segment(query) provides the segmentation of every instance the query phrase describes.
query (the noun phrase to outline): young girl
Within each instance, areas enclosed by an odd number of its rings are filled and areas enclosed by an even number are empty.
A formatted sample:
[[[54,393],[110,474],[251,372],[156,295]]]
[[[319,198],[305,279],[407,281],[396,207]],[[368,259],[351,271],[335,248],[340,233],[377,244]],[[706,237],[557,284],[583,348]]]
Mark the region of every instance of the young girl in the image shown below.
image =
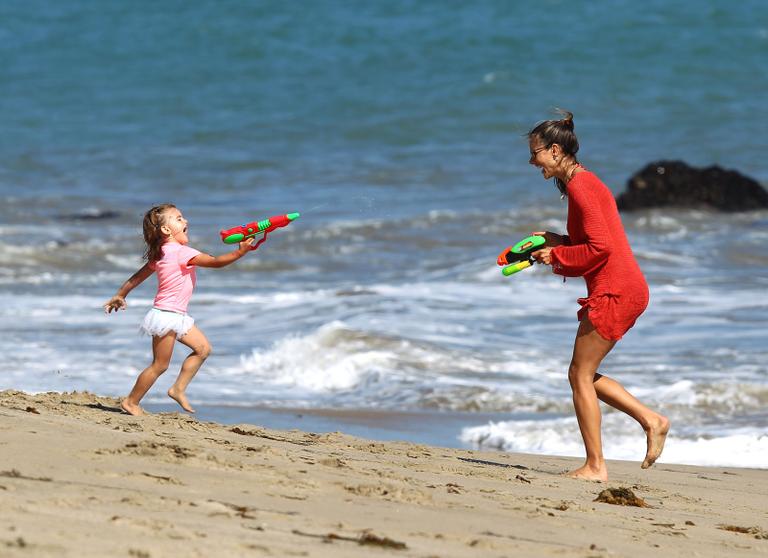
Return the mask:
[[[194,319],[185,312],[196,282],[195,267],[221,268],[235,262],[249,252],[256,249],[266,240],[266,236],[254,245],[254,238],[241,242],[237,250],[217,257],[204,254],[188,246],[187,221],[173,204],[164,204],[152,208],[145,215],[143,221],[143,234],[146,245],[145,258],[148,262],[127,280],[104,306],[106,313],[126,308],[125,296],[156,271],[158,278],[158,288],[153,307],[146,315],[139,329],[152,337],[153,361],[138,377],[132,391],[121,403],[121,407],[127,414],[140,415],[144,413],[139,403],[161,374],[168,369],[176,339],[193,350],[183,362],[178,378],[167,392],[186,412],[194,412],[186,396],[186,388],[211,351],[211,346],[204,334],[194,324]]]
[[[565,111],[562,120],[548,120],[539,124],[528,133],[531,165],[540,168],[545,179],[553,178],[562,195],[568,199],[567,235],[545,232],[534,232],[546,238],[545,247],[532,255],[540,262],[552,266],[554,273],[570,277],[584,276],[589,296],[580,299],[579,324],[568,374],[577,419],[586,450],[586,461],[583,466],[569,473],[571,477],[607,481],[607,470],[602,451],[599,399],[634,418],[644,429],[647,439],[646,455],[641,468],[649,468],[661,454],[670,425],[668,419],[645,406],[614,380],[598,373],[600,363],[644,311],[649,301],[648,286],[630,247],[612,194],[597,176],[578,163],[576,156],[579,146],[575,135],[572,114]]]

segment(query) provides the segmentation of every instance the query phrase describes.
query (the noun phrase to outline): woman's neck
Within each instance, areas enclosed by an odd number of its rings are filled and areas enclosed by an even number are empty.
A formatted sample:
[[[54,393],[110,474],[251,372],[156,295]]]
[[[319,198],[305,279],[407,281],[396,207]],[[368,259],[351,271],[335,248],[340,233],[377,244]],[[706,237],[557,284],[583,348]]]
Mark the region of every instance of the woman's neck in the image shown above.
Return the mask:
[[[555,175],[563,184],[568,184],[576,174],[584,169],[582,165],[572,158],[567,159],[569,160],[564,161],[561,167]]]

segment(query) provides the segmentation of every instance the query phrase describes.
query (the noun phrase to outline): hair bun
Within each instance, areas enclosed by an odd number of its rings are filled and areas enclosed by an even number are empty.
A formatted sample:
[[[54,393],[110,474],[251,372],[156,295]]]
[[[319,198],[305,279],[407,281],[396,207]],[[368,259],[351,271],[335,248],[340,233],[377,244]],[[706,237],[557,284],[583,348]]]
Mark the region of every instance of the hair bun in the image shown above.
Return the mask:
[[[569,111],[563,109],[557,108],[555,111],[563,117],[561,120],[557,121],[559,125],[566,129],[570,131],[574,130],[573,114]]]
[[[550,146],[558,143],[567,155],[575,156],[579,149],[579,145],[574,130],[573,114],[569,111],[557,108],[555,110],[562,118],[558,120],[553,119],[540,122],[527,134],[529,139],[535,138],[545,146]]]

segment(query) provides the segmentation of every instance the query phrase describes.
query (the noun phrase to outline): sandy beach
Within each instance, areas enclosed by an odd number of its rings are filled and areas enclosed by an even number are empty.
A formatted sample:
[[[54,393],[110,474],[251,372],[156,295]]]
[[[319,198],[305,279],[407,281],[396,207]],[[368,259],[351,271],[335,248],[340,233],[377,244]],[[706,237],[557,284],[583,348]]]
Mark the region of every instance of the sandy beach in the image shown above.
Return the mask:
[[[0,391],[0,556],[128,556],[137,557],[192,556],[401,556],[405,557],[520,556],[608,557],[613,556],[768,556],[768,470],[660,465],[643,472],[638,463],[609,462],[611,481],[603,484],[566,479],[560,473],[579,464],[579,459],[449,449],[406,443],[369,441],[338,433],[266,430],[256,425],[223,425],[169,412],[136,418],[119,413],[117,400],[85,393],[50,393],[37,395]],[[594,501],[604,489],[630,489],[648,507],[626,506]]]

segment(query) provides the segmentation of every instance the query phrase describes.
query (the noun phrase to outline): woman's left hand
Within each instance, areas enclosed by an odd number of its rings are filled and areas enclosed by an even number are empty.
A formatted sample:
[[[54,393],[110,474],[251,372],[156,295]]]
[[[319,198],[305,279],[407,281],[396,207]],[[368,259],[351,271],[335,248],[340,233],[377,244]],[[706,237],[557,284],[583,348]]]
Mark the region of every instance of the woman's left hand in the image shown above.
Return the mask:
[[[552,249],[551,247],[546,247],[542,249],[535,251],[531,255],[535,260],[546,265],[551,265],[552,261],[551,253]]]

